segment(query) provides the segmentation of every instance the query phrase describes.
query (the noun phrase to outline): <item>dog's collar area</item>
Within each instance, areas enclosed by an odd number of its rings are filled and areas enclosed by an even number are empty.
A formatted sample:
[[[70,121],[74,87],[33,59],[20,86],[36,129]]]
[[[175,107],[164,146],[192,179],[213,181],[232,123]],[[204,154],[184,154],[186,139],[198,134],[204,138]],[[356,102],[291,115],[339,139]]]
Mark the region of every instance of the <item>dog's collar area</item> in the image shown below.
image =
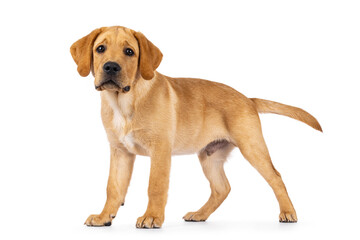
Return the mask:
[[[124,86],[126,87],[122,88],[122,92],[124,93],[129,91],[130,90],[130,86]]]

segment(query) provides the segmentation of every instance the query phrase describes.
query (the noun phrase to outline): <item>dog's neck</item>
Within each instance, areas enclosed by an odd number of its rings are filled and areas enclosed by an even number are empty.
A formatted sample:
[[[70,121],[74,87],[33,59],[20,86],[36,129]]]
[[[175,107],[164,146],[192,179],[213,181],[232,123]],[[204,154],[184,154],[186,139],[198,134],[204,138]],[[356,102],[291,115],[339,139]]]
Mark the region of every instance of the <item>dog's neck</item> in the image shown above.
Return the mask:
[[[142,103],[144,101],[151,90],[154,84],[157,79],[156,75],[159,73],[156,73],[154,78],[150,80],[147,80],[140,78],[135,81],[133,86],[131,86],[130,91],[126,92],[120,91],[113,91],[105,90],[101,92],[101,97],[106,99],[106,101],[110,106],[114,110],[118,111],[122,116],[122,117],[130,120],[132,116],[137,105]]]
[[[158,77],[159,73],[155,72],[154,78],[150,80],[146,80],[141,77],[141,75],[135,82],[134,80],[133,92],[131,93],[133,97],[133,102],[134,106],[137,104],[141,103],[146,97],[153,87],[153,86],[157,80],[157,75]],[[128,93],[129,93],[132,91],[130,90]]]

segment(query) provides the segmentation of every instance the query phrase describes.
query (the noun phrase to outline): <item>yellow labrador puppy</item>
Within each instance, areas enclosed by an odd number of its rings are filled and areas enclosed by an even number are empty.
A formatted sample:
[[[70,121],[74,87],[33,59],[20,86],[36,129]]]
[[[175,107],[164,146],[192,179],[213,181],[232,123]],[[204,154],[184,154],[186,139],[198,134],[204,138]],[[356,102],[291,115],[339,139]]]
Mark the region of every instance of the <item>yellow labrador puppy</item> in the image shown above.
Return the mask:
[[[172,155],[197,153],[205,175],[210,183],[211,195],[208,201],[197,211],[188,213],[183,217],[185,221],[204,221],[221,205],[231,189],[223,168],[227,157],[234,147],[238,147],[244,156],[259,172],[273,189],[280,206],[279,222],[297,222],[297,216],[279,172],[274,168],[262,134],[259,113],[274,113],[284,115],[306,123],[317,130],[322,131],[320,125],[316,119],[302,109],[262,99],[248,98],[232,88],[223,84],[200,79],[182,78],[173,78],[159,74],[156,70],[162,59],[162,52],[141,33],[127,28],[115,26],[96,29],[86,36],[75,42],[71,47],[71,55],[76,63],[79,74],[85,78],[91,71],[95,78],[95,89],[101,92],[101,115],[111,148],[111,162],[107,190],[107,199],[103,211],[98,215],[90,215],[84,224],[91,226],[110,226],[120,206],[123,205],[130,180],[136,155],[151,156],[151,164],[148,194],[149,199],[146,213],[137,219],[136,228],[157,228],[162,227],[169,183],[169,175]]]

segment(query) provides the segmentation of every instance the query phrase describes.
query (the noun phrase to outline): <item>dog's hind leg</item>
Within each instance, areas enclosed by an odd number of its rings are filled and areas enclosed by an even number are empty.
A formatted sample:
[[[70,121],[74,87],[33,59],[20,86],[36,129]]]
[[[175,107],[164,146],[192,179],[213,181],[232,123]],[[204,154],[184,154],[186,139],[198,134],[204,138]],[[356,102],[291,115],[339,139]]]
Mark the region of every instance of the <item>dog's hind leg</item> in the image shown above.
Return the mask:
[[[223,141],[221,142],[217,142],[211,143],[202,151],[198,155],[203,171],[206,177],[210,181],[211,194],[209,200],[205,204],[205,205],[195,212],[189,212],[182,218],[186,221],[205,221],[221,204],[226,198],[230,191],[230,185],[224,171],[223,165],[228,155],[234,147],[231,143]]]
[[[240,121],[230,123],[229,126],[231,126],[230,132],[233,140],[239,148],[243,155],[249,162],[264,178],[273,190],[279,203],[280,209],[279,222],[297,222],[297,218],[295,210],[289,197],[286,188],[278,171],[274,168],[266,145],[262,133],[260,120],[256,112],[253,114],[249,114],[245,117],[240,119]]]

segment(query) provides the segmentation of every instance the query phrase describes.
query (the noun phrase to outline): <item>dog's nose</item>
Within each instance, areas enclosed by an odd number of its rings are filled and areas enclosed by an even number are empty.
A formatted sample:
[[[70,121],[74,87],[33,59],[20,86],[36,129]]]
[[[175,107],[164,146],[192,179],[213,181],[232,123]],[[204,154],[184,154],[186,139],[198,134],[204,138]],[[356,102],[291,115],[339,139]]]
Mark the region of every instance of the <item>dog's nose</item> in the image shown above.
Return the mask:
[[[104,72],[108,74],[109,75],[116,75],[121,69],[120,65],[115,62],[108,62],[104,64],[103,68]]]

